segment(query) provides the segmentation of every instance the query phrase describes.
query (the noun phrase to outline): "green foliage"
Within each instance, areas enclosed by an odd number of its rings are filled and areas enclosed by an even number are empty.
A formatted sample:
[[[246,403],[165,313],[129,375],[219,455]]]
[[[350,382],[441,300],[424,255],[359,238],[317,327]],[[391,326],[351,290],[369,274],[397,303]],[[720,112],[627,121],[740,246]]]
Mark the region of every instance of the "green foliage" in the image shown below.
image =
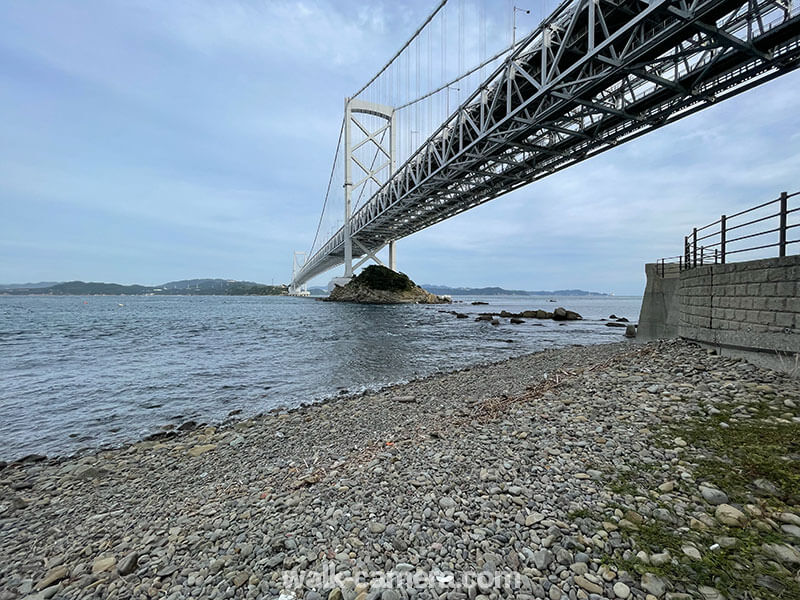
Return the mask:
[[[581,518],[594,518],[594,513],[586,508],[577,509],[569,512],[568,516],[570,520],[573,520]]]
[[[280,286],[274,286],[258,284],[232,284],[224,291],[225,295],[270,295],[268,296],[285,294],[285,289]]]
[[[649,572],[674,582],[680,581],[691,586],[706,585],[717,589],[729,598],[757,598],[794,599],[800,597],[800,585],[773,563],[765,559],[760,550],[762,543],[781,541],[776,535],[751,529],[732,528],[724,531],[725,535],[737,538],[735,547],[710,550],[709,546],[714,543],[714,534],[721,535],[723,531],[701,533],[693,531],[688,535],[660,522],[645,522],[638,530],[625,533],[636,541],[636,547],[650,553],[658,553],[668,550],[672,556],[680,560],[657,566],[642,563],[633,558],[626,560],[619,557],[607,556],[605,560],[628,572],[642,574]],[[681,548],[688,541],[694,541],[701,554],[701,560],[690,560],[683,556]],[[770,590],[764,587],[766,577],[772,578],[779,589]]]
[[[58,284],[41,290],[36,290],[40,293],[48,293],[54,295],[134,295],[147,293],[149,288],[139,285],[125,285],[110,283],[73,281]]]
[[[757,397],[714,405],[721,412],[711,417],[701,411],[682,422],[659,431],[656,438],[666,447],[671,447],[673,438],[680,436],[688,442],[692,451],[690,455],[696,480],[713,482],[727,493],[734,504],[754,503],[753,479],[765,478],[779,489],[778,497],[769,497],[770,512],[778,510],[782,502],[791,505],[800,502],[800,462],[796,458],[800,452],[800,425],[784,418],[780,404]],[[800,584],[789,571],[765,555],[762,546],[766,543],[786,543],[785,537],[775,530],[764,531],[751,523],[743,527],[710,526],[707,530],[689,530],[649,518],[635,530],[621,532],[634,542],[634,551],[643,550],[650,554],[668,550],[674,559],[663,565],[644,564],[633,558],[624,559],[615,552],[604,558],[619,569],[641,574],[649,572],[689,588],[701,585],[713,586],[729,599],[777,599],[784,600],[800,598]],[[619,494],[633,493],[635,485],[620,477],[608,484],[609,490]],[[653,477],[646,483],[647,473],[637,469],[637,481],[644,496],[661,479]],[[683,555],[682,546],[692,541],[701,555],[700,561]],[[711,547],[720,536],[735,538],[736,542],[732,547]]]
[[[373,289],[378,290],[401,292],[413,289],[415,285],[406,274],[399,273],[380,265],[369,265],[353,280],[359,285]]]
[[[724,489],[734,501],[745,502],[752,494],[751,483],[758,478],[767,479],[778,487],[781,500],[789,504],[800,503],[800,462],[794,458],[800,454],[800,424],[794,422],[778,421],[774,418],[778,415],[768,410],[765,404],[756,405],[750,419],[731,419],[729,410],[722,409],[722,413],[711,418],[693,420],[679,430],[686,441],[696,447],[704,450],[705,455],[697,460],[696,476],[707,479]],[[723,427],[719,424],[724,420],[729,427]]]
[[[39,288],[18,288],[4,292],[19,295],[29,294],[70,295],[205,295],[284,295],[288,289],[284,286],[267,285],[244,281],[215,280],[203,279],[172,282],[159,287],[136,285],[124,285],[112,283],[72,281]]]
[[[639,495],[639,490],[636,484],[627,476],[618,476],[608,484],[609,489],[615,493],[621,495]]]

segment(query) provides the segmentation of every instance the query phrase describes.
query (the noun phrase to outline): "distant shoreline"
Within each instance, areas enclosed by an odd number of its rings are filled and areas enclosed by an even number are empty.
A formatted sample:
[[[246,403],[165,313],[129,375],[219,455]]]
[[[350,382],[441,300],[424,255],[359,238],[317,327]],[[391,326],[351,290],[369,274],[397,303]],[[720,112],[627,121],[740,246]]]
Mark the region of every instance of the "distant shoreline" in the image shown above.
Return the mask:
[[[478,296],[570,296],[583,297],[588,296],[609,297],[613,297],[613,294],[574,289],[554,290],[550,291],[544,290],[531,291],[521,290],[509,290],[498,287],[490,287],[476,288],[460,287],[456,288],[447,286],[433,285],[422,285],[422,287],[431,293],[439,295]]]
[[[288,295],[288,285],[268,285],[254,282],[220,279],[194,279],[169,282],[161,285],[148,285],[74,281],[53,283],[49,282],[18,284],[0,284],[0,295],[73,296],[84,296],[88,295],[109,296],[215,295],[228,296],[234,295],[277,296]],[[422,288],[435,295],[444,296],[471,296],[574,297],[613,297],[613,294],[575,289],[526,291],[528,290],[508,290],[497,286],[478,288],[435,285],[423,285]],[[319,286],[310,288],[312,295],[327,295],[328,290]]]
[[[288,294],[237,293],[146,293],[142,294],[130,293],[48,293],[26,292],[16,292],[0,291],[0,297],[45,297],[49,298],[58,297],[157,297],[192,297],[209,296],[220,297],[243,296],[272,296],[276,297],[281,296],[288,296]]]
[[[0,285],[0,295],[16,296],[21,295],[54,296],[85,296],[89,295],[102,296],[170,296],[174,295],[189,296],[202,295],[239,296],[278,296],[288,294],[288,287],[281,285],[268,285],[247,281],[216,279],[196,279],[170,282],[155,286],[127,285],[112,283],[75,281],[52,284],[13,284],[4,286]]]
[[[233,293],[163,293],[44,293],[40,291],[22,290],[18,291],[0,290],[0,297],[45,297],[49,298],[58,297],[165,297],[198,297],[202,296],[225,297],[239,296],[244,297],[257,297],[261,296],[282,297],[289,297],[289,294]],[[616,295],[595,293],[575,294],[550,294],[530,292],[526,294],[500,293],[495,294],[485,293],[459,293],[445,294],[460,298],[478,297],[485,298],[506,298],[510,297],[523,298],[571,297],[576,298],[641,298],[643,294],[634,294]],[[328,294],[313,293],[309,297],[294,297],[300,299],[316,299],[325,298]]]

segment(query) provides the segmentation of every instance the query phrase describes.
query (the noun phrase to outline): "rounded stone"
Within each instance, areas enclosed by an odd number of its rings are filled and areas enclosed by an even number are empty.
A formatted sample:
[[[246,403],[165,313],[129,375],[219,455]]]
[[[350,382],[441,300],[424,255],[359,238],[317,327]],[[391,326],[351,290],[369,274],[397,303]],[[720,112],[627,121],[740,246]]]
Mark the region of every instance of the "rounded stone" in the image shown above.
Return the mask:
[[[728,496],[721,490],[711,487],[700,485],[699,490],[703,498],[709,503],[716,506],[728,503]]]
[[[630,595],[630,588],[624,583],[620,581],[615,583],[613,587],[614,594],[621,599],[627,599]]]

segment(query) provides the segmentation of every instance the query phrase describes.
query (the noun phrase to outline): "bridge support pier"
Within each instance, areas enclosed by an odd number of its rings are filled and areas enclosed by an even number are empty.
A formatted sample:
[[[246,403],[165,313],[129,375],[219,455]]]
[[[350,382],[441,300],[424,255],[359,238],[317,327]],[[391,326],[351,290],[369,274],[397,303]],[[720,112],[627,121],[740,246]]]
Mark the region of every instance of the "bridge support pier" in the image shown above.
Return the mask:
[[[396,262],[396,258],[395,241],[393,240],[388,242],[389,254],[389,268],[394,271],[397,271]]]
[[[308,296],[309,293],[305,284],[299,285],[295,284],[298,272],[303,268],[308,258],[307,253],[295,251],[294,254],[293,259],[292,282],[289,287],[289,295],[294,296]]]

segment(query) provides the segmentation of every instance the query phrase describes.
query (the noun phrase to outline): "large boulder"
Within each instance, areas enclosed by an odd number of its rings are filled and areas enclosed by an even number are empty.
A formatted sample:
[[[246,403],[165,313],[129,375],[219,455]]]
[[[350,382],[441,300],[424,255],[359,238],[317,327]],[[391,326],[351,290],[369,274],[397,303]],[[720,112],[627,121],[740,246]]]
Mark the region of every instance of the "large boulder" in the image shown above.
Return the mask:
[[[344,286],[335,286],[326,301],[374,304],[396,304],[407,303],[430,304],[442,304],[452,302],[448,297],[441,297],[430,293],[418,286],[406,275],[379,265],[370,265]]]
[[[524,311],[519,315],[523,318],[548,319],[551,319],[555,316],[551,313],[540,309],[538,310],[528,310]]]
[[[513,316],[519,318],[552,319],[557,321],[574,320],[581,320],[582,316],[576,312],[567,310],[562,307],[558,307],[554,312],[549,312],[541,309],[535,310],[527,310],[515,315],[508,314],[508,316]],[[501,312],[501,316],[505,316]]]
[[[562,307],[559,307],[554,310],[552,319],[558,321],[573,320],[581,320],[582,316],[576,312],[567,310]]]

